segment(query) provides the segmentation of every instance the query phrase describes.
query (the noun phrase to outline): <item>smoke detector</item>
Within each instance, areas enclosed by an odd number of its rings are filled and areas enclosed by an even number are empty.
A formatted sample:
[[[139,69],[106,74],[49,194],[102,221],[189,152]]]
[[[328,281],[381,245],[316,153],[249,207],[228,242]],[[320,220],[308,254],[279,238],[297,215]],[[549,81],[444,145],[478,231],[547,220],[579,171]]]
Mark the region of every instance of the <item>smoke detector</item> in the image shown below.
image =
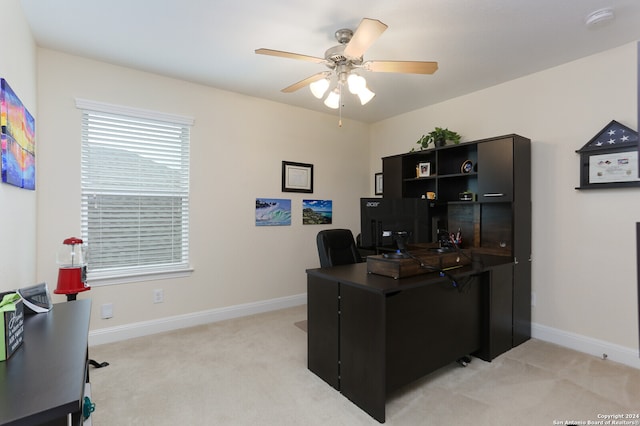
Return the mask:
[[[589,14],[585,19],[585,25],[592,28],[595,27],[600,26],[614,19],[615,15],[611,8],[604,8],[595,11]]]

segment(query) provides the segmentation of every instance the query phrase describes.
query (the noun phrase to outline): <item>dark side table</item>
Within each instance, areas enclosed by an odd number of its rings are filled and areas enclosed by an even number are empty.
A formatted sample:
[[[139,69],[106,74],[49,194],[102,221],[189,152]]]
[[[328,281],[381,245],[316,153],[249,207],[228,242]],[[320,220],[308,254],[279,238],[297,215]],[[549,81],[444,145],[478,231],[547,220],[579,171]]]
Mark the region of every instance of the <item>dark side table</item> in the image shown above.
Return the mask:
[[[0,363],[0,425],[29,425],[42,424],[49,425],[67,425],[67,418],[70,413],[73,425],[79,425],[83,422],[82,407],[84,397],[85,385],[88,381],[88,336],[91,302],[87,299],[54,304],[51,312],[25,316],[24,343],[8,360]]]

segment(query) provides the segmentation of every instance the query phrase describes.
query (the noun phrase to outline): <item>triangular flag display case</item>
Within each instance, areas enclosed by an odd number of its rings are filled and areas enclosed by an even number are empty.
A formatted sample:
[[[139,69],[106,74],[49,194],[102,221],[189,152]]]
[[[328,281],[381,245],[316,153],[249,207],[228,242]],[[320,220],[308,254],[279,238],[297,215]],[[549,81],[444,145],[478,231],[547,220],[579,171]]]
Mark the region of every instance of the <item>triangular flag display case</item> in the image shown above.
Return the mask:
[[[640,177],[638,165],[638,133],[614,120],[613,120],[599,132],[577,152],[580,156],[580,186],[575,189],[590,189],[636,187],[640,187]]]

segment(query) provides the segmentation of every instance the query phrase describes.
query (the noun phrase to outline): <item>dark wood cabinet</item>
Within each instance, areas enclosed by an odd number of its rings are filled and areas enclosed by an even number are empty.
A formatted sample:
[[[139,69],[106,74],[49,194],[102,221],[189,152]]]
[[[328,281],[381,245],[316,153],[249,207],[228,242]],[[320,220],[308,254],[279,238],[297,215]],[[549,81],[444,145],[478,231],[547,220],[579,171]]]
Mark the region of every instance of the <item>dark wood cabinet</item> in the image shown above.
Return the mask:
[[[514,164],[514,143],[512,138],[504,138],[478,144],[478,201],[482,202],[505,201],[512,201],[514,182],[513,176]]]
[[[482,336],[485,343],[481,349],[476,355],[485,360],[491,360],[513,347],[513,317],[512,313],[513,299],[512,283],[513,279],[513,269],[511,263],[492,268],[489,276],[485,276],[482,285],[483,313]]]
[[[499,322],[503,324],[509,322],[510,327],[494,327],[494,355],[522,343],[531,337],[531,156],[530,140],[521,136],[513,134],[403,154],[383,158],[384,188],[383,198],[422,198],[428,192],[435,192],[440,213],[445,212],[447,229],[452,232],[461,230],[463,238],[462,248],[478,250],[511,258],[513,262],[509,267],[509,272],[501,271],[500,281],[507,281],[511,285],[494,288],[488,296],[494,304],[505,303],[495,312],[502,312]],[[430,176],[419,176],[418,165],[429,162]],[[470,201],[461,201],[461,193],[473,193]],[[508,347],[504,343],[507,337],[510,343]]]
[[[512,310],[513,314],[513,318],[512,347],[518,346],[531,338],[531,262],[529,258],[528,260],[518,261],[513,265],[513,306]]]
[[[435,192],[437,200],[444,202],[460,201],[460,192],[470,192],[474,194],[477,202],[513,202],[516,189],[526,191],[528,180],[530,186],[530,140],[515,134],[499,137],[395,155],[383,158],[384,189],[383,198],[420,198],[428,192]],[[419,175],[419,164],[429,163],[429,175]]]

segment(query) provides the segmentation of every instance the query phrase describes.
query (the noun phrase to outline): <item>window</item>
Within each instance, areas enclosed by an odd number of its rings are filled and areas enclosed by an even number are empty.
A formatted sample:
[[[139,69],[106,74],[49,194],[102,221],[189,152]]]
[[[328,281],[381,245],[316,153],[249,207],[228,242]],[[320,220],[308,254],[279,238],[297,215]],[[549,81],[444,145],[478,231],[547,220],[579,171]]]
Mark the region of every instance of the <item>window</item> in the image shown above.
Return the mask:
[[[102,283],[119,282],[149,278],[167,274],[184,274],[189,272],[189,140],[193,119],[82,100],[76,100],[77,107],[82,110],[81,209],[81,224],[82,238],[88,247],[88,279]]]

